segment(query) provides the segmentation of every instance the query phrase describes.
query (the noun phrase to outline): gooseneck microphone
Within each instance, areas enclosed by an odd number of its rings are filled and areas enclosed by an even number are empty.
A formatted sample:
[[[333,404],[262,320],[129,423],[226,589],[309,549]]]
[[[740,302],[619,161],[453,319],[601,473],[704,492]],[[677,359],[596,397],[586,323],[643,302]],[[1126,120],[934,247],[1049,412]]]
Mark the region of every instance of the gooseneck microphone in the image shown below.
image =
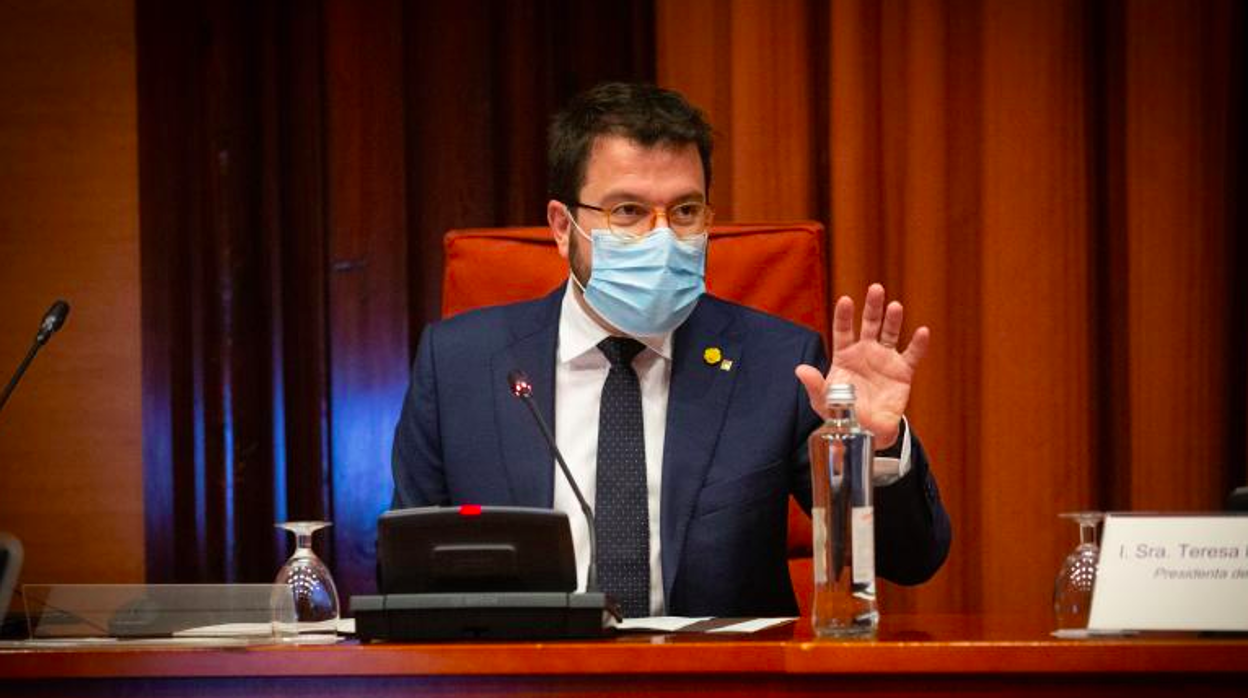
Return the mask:
[[[514,368],[508,375],[509,386],[512,394],[526,404],[534,418],[550,450],[553,454],[579,505],[588,524],[590,556],[588,568],[586,587],[586,592],[598,592],[596,576],[596,566],[597,554],[594,515],[563,457],[547,424],[532,400],[532,386],[524,372]]]
[[[0,410],[2,410],[22,377],[40,349],[48,342],[51,336],[63,326],[69,313],[70,307],[65,300],[56,300],[44,315],[34,341],[29,351],[8,383],[0,397]]]

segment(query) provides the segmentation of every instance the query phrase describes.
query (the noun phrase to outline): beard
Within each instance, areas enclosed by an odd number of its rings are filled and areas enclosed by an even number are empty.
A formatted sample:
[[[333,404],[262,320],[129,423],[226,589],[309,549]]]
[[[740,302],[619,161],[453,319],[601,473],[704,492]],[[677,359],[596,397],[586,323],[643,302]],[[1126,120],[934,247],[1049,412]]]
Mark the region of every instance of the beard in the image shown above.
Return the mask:
[[[591,274],[591,263],[587,260],[583,259],[579,251],[583,241],[581,233],[573,229],[570,231],[569,244],[569,263],[571,272],[581,287],[586,287],[589,282]]]

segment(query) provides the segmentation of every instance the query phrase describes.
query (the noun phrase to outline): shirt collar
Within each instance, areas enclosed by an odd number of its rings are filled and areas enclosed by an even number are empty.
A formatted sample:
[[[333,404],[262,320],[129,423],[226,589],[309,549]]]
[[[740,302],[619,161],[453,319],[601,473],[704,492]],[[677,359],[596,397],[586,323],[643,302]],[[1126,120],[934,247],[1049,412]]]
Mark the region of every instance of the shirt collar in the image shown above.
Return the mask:
[[[599,343],[611,334],[589,316],[574,295],[577,291],[570,277],[562,301],[559,325],[558,350],[558,362],[567,363],[596,348]],[[671,360],[673,331],[660,336],[635,338],[664,359]]]

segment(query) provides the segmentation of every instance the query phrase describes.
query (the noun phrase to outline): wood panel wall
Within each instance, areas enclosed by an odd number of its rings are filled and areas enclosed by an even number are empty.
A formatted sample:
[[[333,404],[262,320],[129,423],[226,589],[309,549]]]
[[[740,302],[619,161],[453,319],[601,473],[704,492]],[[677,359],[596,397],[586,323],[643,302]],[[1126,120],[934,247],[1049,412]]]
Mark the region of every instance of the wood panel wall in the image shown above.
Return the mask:
[[[27,558],[21,582],[141,582],[144,578],[140,387],[138,197],[133,6],[124,0],[0,1],[0,375],[5,383],[28,348],[44,312],[55,299],[64,298],[73,306],[67,324],[38,357],[0,418],[0,527],[23,540]]]

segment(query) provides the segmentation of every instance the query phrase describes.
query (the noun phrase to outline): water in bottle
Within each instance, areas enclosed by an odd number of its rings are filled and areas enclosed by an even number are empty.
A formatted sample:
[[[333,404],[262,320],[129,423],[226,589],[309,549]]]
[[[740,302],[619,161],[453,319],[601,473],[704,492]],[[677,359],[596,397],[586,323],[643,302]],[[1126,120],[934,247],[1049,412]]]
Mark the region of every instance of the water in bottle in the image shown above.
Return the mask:
[[[872,637],[876,631],[879,617],[875,594],[873,498],[872,482],[873,436],[859,425],[855,411],[855,393],[853,384],[831,384],[827,392],[827,420],[808,439],[812,472],[812,516],[815,584],[812,623],[816,635],[823,637]]]

